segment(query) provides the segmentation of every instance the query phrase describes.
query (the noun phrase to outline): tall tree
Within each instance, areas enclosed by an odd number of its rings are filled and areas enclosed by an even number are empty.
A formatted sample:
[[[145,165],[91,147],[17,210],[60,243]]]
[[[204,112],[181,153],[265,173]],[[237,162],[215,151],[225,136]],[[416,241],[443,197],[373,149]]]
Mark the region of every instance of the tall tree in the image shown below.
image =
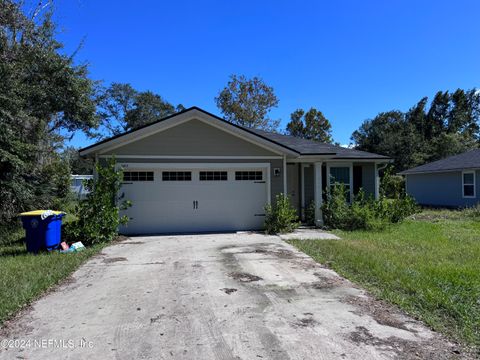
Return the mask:
[[[257,128],[269,131],[277,131],[279,120],[273,120],[268,117],[268,113],[278,105],[278,100],[272,87],[267,85],[261,78],[255,77],[248,79],[243,75],[232,75],[226,86],[215,99],[217,106],[228,121],[249,128]]]
[[[288,134],[294,136],[325,143],[332,143],[332,137],[331,133],[332,129],[331,124],[328,119],[326,119],[322,112],[311,107],[306,113],[303,109],[298,109],[291,114],[291,120],[287,125],[286,130]]]
[[[391,156],[395,161],[395,170],[402,170],[463,152],[479,146],[480,94],[478,90],[474,89],[467,91],[459,89],[452,93],[438,91],[428,108],[428,98],[423,98],[407,112],[393,111],[378,114],[374,119],[365,121],[358,130],[351,135],[358,149]]]
[[[66,55],[61,51],[62,45],[56,38],[55,24],[52,20],[53,11],[51,2],[37,2],[37,7],[28,12],[23,10],[26,6],[24,2],[8,0],[0,0],[0,197],[2,205],[0,209],[0,224],[4,225],[10,223],[20,211],[35,207],[52,206],[55,202],[55,198],[64,196],[68,185],[68,164],[62,162],[57,150],[62,145],[64,136],[78,130],[87,131],[98,124],[95,114],[95,83],[88,78],[87,65],[76,65],[72,56]]]
[[[183,110],[183,105],[179,104],[176,107],[162,98],[161,96],[150,91],[140,92],[134,89],[130,84],[120,83],[112,83],[108,88],[104,89],[99,97],[98,115],[104,127],[94,134],[98,137],[102,137],[119,134],[142,126],[156,121],[170,115]]]

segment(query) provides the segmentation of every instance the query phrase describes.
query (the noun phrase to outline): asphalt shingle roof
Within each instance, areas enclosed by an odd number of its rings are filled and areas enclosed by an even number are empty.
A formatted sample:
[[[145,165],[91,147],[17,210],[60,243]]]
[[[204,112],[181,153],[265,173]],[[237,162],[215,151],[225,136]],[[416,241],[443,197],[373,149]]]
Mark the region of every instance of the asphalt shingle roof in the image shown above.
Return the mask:
[[[436,161],[429,163],[410,169],[404,171],[399,173],[401,175],[405,175],[419,173],[439,172],[446,171],[451,171],[467,169],[480,168],[480,149],[475,149],[461,154],[452,156]]]
[[[303,155],[337,155],[334,157],[347,159],[352,158],[377,159],[388,159],[388,157],[381,155],[343,147],[326,143],[321,143],[316,141],[308,140],[292,136],[268,132],[257,129],[247,129],[252,132],[270,140],[290,148]]]
[[[371,159],[388,160],[389,158],[385,156],[353,149],[350,149],[326,143],[322,143],[291,136],[254,129],[246,128],[229,122],[198,107],[192,107],[179,112],[184,113],[195,109],[226,123],[230,125],[244,130],[276,144],[298,153],[300,155],[329,155],[339,159]],[[84,151],[117,138],[127,135],[138,130],[169,119],[179,114],[177,113],[159,120],[151,124],[148,124],[136,129],[128,131],[79,150]]]

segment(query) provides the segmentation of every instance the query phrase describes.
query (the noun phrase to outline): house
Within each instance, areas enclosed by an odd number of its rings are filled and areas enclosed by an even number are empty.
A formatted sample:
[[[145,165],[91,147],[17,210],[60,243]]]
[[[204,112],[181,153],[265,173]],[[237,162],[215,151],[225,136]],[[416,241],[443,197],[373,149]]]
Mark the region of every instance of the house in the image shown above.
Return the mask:
[[[398,173],[404,175],[406,180],[406,192],[414,198],[421,205],[453,207],[466,207],[476,205],[480,200],[480,189],[477,180],[480,173],[480,149],[476,149],[464,153],[433,162]]]
[[[192,107],[156,122],[105,140],[80,150],[80,155],[100,162],[115,155],[117,165],[124,169],[123,193],[134,205],[124,212],[132,219],[122,232],[130,234],[244,230],[262,229],[265,217],[264,206],[274,201],[276,195],[283,193],[288,195],[301,217],[310,202],[314,201],[317,205],[315,217],[318,224],[322,224],[322,217],[319,209],[325,189],[334,181],[345,183],[352,195],[362,188],[368,193],[378,196],[378,168],[390,160],[386,157],[379,155],[269,132],[238,126],[196,107]]]
[[[84,199],[88,193],[89,191],[85,188],[84,183],[85,180],[93,179],[93,175],[71,175],[71,192],[79,199]]]

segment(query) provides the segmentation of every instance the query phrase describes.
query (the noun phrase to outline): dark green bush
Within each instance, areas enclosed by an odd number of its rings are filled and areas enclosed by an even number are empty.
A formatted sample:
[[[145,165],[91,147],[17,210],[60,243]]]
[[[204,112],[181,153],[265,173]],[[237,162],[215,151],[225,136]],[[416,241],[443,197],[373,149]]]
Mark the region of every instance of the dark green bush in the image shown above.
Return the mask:
[[[345,185],[341,184],[335,184],[327,195],[327,199],[322,206],[323,217],[325,226],[338,229],[347,230],[355,230],[359,229],[372,230],[379,230],[385,228],[388,224],[397,223],[418,211],[418,207],[412,198],[406,195],[401,196],[395,199],[388,199],[383,195],[376,201],[372,195],[368,196],[361,190],[354,199],[352,203],[348,203],[347,198]]]
[[[86,188],[90,191],[84,200],[81,200],[74,213],[76,219],[65,225],[65,233],[67,240],[74,241],[81,241],[87,245],[103,242],[112,241],[118,234],[118,226],[125,225],[128,221],[128,217],[124,216],[120,217],[119,212],[132,205],[129,201],[125,201],[118,195],[121,187],[121,183],[123,179],[123,172],[115,168],[116,161],[112,158],[105,166],[97,165],[96,168],[98,176],[96,181],[92,179],[85,182]]]
[[[392,165],[385,170],[382,178],[380,184],[380,194],[388,198],[398,199],[404,197],[406,192],[405,191],[405,180],[402,176],[394,174],[394,169]]]
[[[351,210],[347,200],[347,194],[345,185],[341,184],[335,184],[327,194],[327,199],[322,205],[322,213],[325,225],[331,228],[347,228],[351,218]]]
[[[309,204],[305,210],[305,220],[306,224],[312,226],[316,225],[315,212],[316,206],[314,201],[312,200]]]
[[[275,204],[271,205],[269,204],[265,206],[266,217],[264,225],[266,233],[270,234],[274,234],[291,232],[299,226],[299,221],[296,209],[292,206],[288,197],[282,194],[278,194],[276,198]]]

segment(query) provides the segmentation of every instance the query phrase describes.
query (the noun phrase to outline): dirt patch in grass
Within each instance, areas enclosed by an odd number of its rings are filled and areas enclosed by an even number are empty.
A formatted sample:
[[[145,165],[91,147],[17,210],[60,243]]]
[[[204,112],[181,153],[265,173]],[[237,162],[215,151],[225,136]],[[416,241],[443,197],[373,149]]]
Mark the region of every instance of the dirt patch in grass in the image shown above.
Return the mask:
[[[127,261],[127,258],[123,257],[114,257],[112,258],[106,258],[102,261],[105,263],[112,263],[124,261]]]
[[[232,272],[234,273],[230,273],[229,276],[236,280],[237,280],[244,283],[254,282],[258,281],[263,280],[261,277],[248,273],[244,272]]]
[[[357,309],[351,312],[360,315],[369,315],[379,324],[392,327],[409,331],[414,331],[406,326],[406,323],[399,318],[406,316],[402,314],[401,315],[398,309],[393,306],[388,304],[383,301],[370,298],[364,298],[353,296],[349,296],[344,299],[344,302],[354,306]]]
[[[417,342],[401,339],[396,337],[380,338],[372,335],[369,330],[362,326],[358,326],[355,331],[350,333],[349,339],[360,346],[369,345],[395,353],[396,357],[394,358],[403,359],[436,359],[440,360],[447,359],[465,359],[470,358],[468,354],[462,354],[457,348],[453,347],[448,351],[439,351],[439,349],[445,349],[445,344],[438,341],[431,341]]]

